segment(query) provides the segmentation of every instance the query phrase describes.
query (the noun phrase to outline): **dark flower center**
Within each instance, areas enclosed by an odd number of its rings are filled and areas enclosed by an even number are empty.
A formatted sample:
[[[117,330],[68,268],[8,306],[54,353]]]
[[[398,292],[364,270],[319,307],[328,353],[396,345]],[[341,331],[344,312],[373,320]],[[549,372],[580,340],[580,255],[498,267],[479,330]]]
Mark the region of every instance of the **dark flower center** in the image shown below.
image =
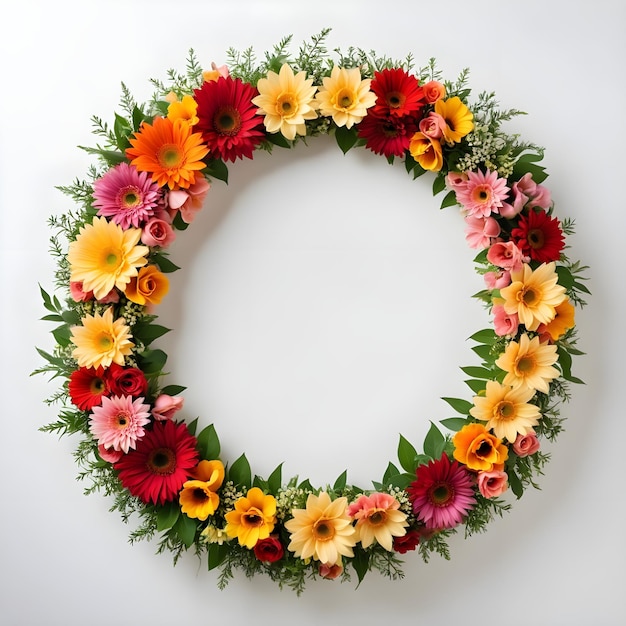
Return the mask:
[[[390,108],[399,108],[404,105],[405,98],[403,94],[396,92],[392,92],[387,95],[387,102]]]
[[[195,488],[192,494],[195,501],[200,503],[204,502],[209,499],[204,489],[200,488]]]
[[[91,393],[95,395],[99,395],[103,393],[105,389],[105,384],[102,378],[94,378],[90,383],[89,389]]]
[[[323,541],[327,541],[333,538],[335,533],[332,525],[327,523],[327,520],[322,519],[316,522],[313,527],[313,535],[316,540]]]
[[[238,110],[231,106],[226,106],[217,110],[214,117],[214,124],[216,132],[223,135],[234,136],[238,133],[241,127],[241,117]]]
[[[543,247],[545,239],[544,232],[540,229],[533,229],[528,233],[527,240],[531,248],[535,249],[539,249]]]
[[[169,448],[159,448],[151,451],[148,457],[146,465],[151,472],[158,475],[168,475],[173,473],[176,468],[176,456],[173,450]]]
[[[454,496],[454,490],[450,484],[445,482],[437,482],[429,489],[429,498],[432,504],[439,507],[447,506],[452,500]]]
[[[480,445],[476,451],[476,455],[481,457],[485,457],[489,455],[492,451],[492,447],[491,443],[485,440],[483,440]]]
[[[263,517],[258,510],[253,508],[248,512],[242,516],[242,520],[243,524],[247,527],[260,527],[263,523]]]

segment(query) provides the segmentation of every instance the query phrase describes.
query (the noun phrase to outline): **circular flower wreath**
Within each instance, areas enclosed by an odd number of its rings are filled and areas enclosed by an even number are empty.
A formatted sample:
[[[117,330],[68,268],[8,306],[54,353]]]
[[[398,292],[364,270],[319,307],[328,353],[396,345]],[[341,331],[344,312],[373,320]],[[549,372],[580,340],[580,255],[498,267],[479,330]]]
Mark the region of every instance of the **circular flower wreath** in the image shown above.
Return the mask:
[[[501,124],[522,112],[500,109],[493,94],[483,93],[470,105],[466,70],[454,82],[443,80],[432,58],[425,68],[414,69],[411,57],[399,62],[354,48],[331,57],[325,47],[326,29],[290,55],[287,37],[258,63],[252,49],[227,52],[228,64],[203,71],[191,50],[184,75],[171,69],[167,84],[153,79],[156,90],[150,102],[140,107],[122,84],[122,114],[116,114],[112,127],[94,116],[95,133],[104,143],[85,150],[98,157],[87,178],[60,189],[76,201],[80,210],[52,219],[52,252],[58,259],[57,287],[69,295],[62,301],[41,289],[56,343],[53,353],[38,350],[47,363],[36,372],[50,372],[64,383],[49,401],[64,405],[57,420],[41,430],[81,436],[75,455],[89,492],[98,490],[111,497],[124,520],[137,513],[139,520],[130,541],[160,535],[159,551],[172,551],[175,560],[190,547],[220,572],[218,583],[223,588],[239,567],[248,577],[261,572],[301,593],[307,578],[359,578],[374,569],[394,579],[402,576],[400,555],[416,549],[426,562],[434,551],[449,559],[448,538],[463,526],[467,535],[483,530],[491,519],[509,509],[507,490],[518,497],[536,481],[550,455],[541,450],[542,440],[554,440],[563,427],[558,405],[569,397],[572,355],[581,354],[575,347],[574,305],[584,305],[583,266],[566,258],[565,235],[572,233],[572,221],[556,219],[541,165],[542,149],[503,132]],[[333,135],[343,153],[357,146],[402,163],[410,176],[433,175],[433,194],[444,193],[440,207],[459,206],[469,246],[479,251],[474,262],[486,285],[476,296],[490,312],[494,325],[471,336],[480,364],[463,368],[473,399],[443,398],[458,415],[431,425],[420,452],[401,434],[396,456],[370,490],[346,483],[346,472],[322,489],[296,479],[283,481],[280,465],[266,478],[253,474],[245,454],[230,463],[220,458],[220,443],[214,425],[201,429],[181,419],[184,386],[162,384],[166,354],[152,343],[169,330],[157,324],[154,308],[168,292],[168,274],[179,268],[168,258],[168,244],[195,219],[214,180],[227,181],[227,163],[254,156],[256,149],[286,148],[315,135]]]

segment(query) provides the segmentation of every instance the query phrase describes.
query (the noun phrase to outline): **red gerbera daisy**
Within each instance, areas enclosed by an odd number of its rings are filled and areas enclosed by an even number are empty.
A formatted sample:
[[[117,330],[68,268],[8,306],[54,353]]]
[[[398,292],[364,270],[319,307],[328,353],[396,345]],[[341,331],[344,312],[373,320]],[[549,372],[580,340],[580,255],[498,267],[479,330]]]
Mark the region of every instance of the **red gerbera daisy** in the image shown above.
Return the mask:
[[[530,256],[531,259],[541,263],[545,263],[559,260],[565,244],[564,236],[558,219],[550,216],[543,210],[530,210],[527,215],[521,215],[517,227],[512,230],[511,237],[524,254]]]
[[[416,471],[416,478],[407,489],[415,513],[419,520],[423,521],[427,529],[438,529],[451,528],[462,522],[464,516],[474,507],[476,502],[470,473],[456,461],[451,462],[445,452],[440,459],[431,461],[426,465],[420,465]]]
[[[229,76],[221,77],[216,81],[205,81],[200,89],[193,90],[197,105],[197,114],[199,121],[195,128],[203,134],[204,141],[208,144],[211,156],[233,162],[238,158],[252,158],[252,152],[263,139],[263,118],[256,114],[258,108],[252,104],[251,99],[259,95],[258,89],[240,79]]]
[[[375,115],[388,115],[402,117],[409,115],[416,116],[421,110],[425,104],[423,90],[415,76],[407,74],[403,68],[390,68],[375,73],[371,83],[371,89],[377,96],[377,100],[372,110]]]
[[[101,367],[97,369],[82,367],[71,373],[69,380],[69,393],[71,401],[81,410],[89,410],[93,407],[101,404],[103,396],[108,396],[110,392],[106,384],[104,377],[104,371]]]
[[[358,136],[366,140],[366,147],[377,154],[381,154],[386,157],[395,156],[402,156],[408,150],[410,141],[417,129],[416,121],[410,116],[400,118],[389,115],[377,115],[369,113],[358,126]]]
[[[143,437],[137,441],[137,447],[121,458],[114,466],[124,487],[134,496],[146,503],[161,504],[176,499],[183,485],[187,481],[198,462],[197,441],[189,432],[185,423],[177,424],[170,420],[162,422],[155,422],[152,430],[146,431]]]

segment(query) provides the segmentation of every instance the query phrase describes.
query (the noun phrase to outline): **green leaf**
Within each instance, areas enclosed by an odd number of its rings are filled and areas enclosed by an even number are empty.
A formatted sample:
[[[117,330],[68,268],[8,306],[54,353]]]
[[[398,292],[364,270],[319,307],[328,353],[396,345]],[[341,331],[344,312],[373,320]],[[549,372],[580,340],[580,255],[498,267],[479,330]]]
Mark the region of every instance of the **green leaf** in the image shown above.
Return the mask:
[[[226,543],[222,544],[212,543],[208,545],[208,571],[217,568],[225,559],[229,551],[229,547]]]
[[[70,341],[71,333],[70,329],[68,325],[64,324],[55,328],[51,331],[56,341],[61,347],[65,347],[69,345]]]
[[[481,380],[477,379],[470,379],[464,381],[467,386],[471,389],[474,394],[477,394],[486,389],[486,384],[484,379]]]
[[[440,421],[441,424],[448,429],[454,432],[458,432],[467,422],[467,420],[463,418],[448,418]]]
[[[250,465],[244,453],[235,461],[234,461],[228,472],[229,478],[237,485],[244,486],[248,486],[252,483],[252,478]]]
[[[292,147],[292,144],[280,133],[268,133],[266,137],[269,142],[279,147],[288,149]]]
[[[139,107],[135,106],[132,113],[132,119],[133,129],[135,132],[139,130],[142,122],[149,119]],[[164,116],[167,114],[167,110],[169,106],[169,103],[164,102],[165,107]]]
[[[493,343],[496,338],[495,330],[491,329],[483,329],[485,330],[478,331],[469,337],[469,339],[482,344],[489,344]]]
[[[416,167],[417,163],[413,157],[407,152],[405,155],[405,160],[404,162],[407,173],[409,173]]]
[[[440,209],[443,209],[448,207],[457,205],[456,193],[452,190],[450,190],[443,199],[441,204]]]
[[[80,317],[79,313],[75,310],[66,310],[61,313],[62,318],[67,324],[71,325],[75,325],[80,323]]]
[[[163,350],[157,349],[152,350],[146,350],[137,356],[137,360],[140,367],[146,374],[154,374],[160,372],[163,368],[167,359],[167,355]]]
[[[514,495],[519,499],[523,494],[524,488],[522,483],[520,479],[513,469],[509,468],[507,472],[508,476],[509,484]]]
[[[558,282],[561,286],[565,287],[567,291],[571,290],[574,284],[574,278],[571,272],[567,267],[563,266],[556,266],[556,272],[558,276]]]
[[[332,489],[336,492],[340,492],[345,489],[347,480],[347,470],[344,470],[344,471],[336,480]]]
[[[446,185],[444,176],[440,175],[439,175],[434,179],[432,188],[433,192],[433,195],[437,195],[445,189]]]
[[[487,361],[492,358],[491,351],[491,346],[482,344],[472,347],[472,351],[473,351],[483,360]]]
[[[362,549],[356,548],[354,550],[354,558],[350,561],[357,575],[359,583],[363,580],[369,569],[370,553]]]
[[[268,486],[268,490],[273,494],[277,494],[280,489],[282,485],[282,468],[283,462],[277,466],[277,468],[269,475],[267,482]]]
[[[221,448],[219,439],[217,433],[213,424],[210,424],[199,433],[197,437],[197,447],[200,454],[201,458],[208,460],[215,460],[219,459]]]
[[[186,515],[180,515],[178,519],[172,528],[184,545],[188,548],[194,543],[197,527],[197,522],[193,520]]]
[[[400,489],[406,489],[415,479],[415,472],[411,473],[400,473],[395,475],[391,475],[388,477],[387,484],[393,487],[396,487]]]
[[[62,322],[64,321],[62,316],[57,314],[50,314],[40,318],[41,321]]]
[[[140,322],[133,326],[133,336],[143,342],[146,346],[156,339],[171,331],[170,329],[160,325]]]
[[[126,155],[121,152],[114,151],[82,146],[77,146],[81,149],[85,151],[90,154],[101,156],[106,161],[108,165],[113,166],[120,164],[118,163],[126,162]]]
[[[386,470],[383,476],[382,480],[383,484],[388,484],[389,482],[389,478],[400,473],[398,469],[393,463],[389,462]]]
[[[157,253],[153,255],[153,259],[154,263],[158,265],[159,269],[164,273],[171,273],[181,268],[176,265],[171,261],[162,253]]]
[[[177,502],[170,502],[157,509],[156,524],[157,531],[163,531],[174,526],[178,519],[181,513],[180,507]]]
[[[59,307],[55,306],[49,294],[39,285],[40,291],[41,296],[43,300],[44,306],[46,309],[54,313],[59,313]],[[58,304],[58,299],[57,301],[55,297],[55,300]]]
[[[348,152],[352,148],[356,142],[358,138],[356,125],[349,129],[344,126],[336,127],[335,136],[338,145],[344,154]]]
[[[175,229],[179,231],[183,231],[188,228],[189,224],[184,221],[180,212],[181,211],[177,211],[174,216],[172,224]]]
[[[113,131],[116,138],[116,142],[117,146],[121,151],[125,151],[130,145],[128,138],[129,134],[133,131],[128,121],[117,113],[115,113],[115,117]]]
[[[161,389],[161,393],[172,396],[178,395],[187,389],[185,386],[177,385],[172,384],[164,387]]]
[[[446,397],[442,397],[441,399],[448,403],[451,407],[461,414],[464,415],[468,415],[470,409],[474,406],[471,402],[461,399]]]
[[[468,366],[459,368],[465,373],[470,376],[481,379],[488,380],[494,378],[494,372],[488,369],[480,367],[472,366]]]
[[[222,160],[217,159],[209,161],[207,168],[203,171],[204,175],[210,178],[220,180],[228,184],[228,169],[225,163]]]
[[[445,438],[436,425],[431,421],[431,426],[424,440],[424,453],[434,460],[439,459],[443,452],[445,445]]]
[[[195,436],[197,428],[198,423],[198,419],[197,417],[186,425],[189,432],[192,436]]]
[[[405,438],[400,434],[398,449],[398,457],[401,467],[408,472],[414,472],[416,468],[415,459],[417,455],[417,452],[413,445]]]

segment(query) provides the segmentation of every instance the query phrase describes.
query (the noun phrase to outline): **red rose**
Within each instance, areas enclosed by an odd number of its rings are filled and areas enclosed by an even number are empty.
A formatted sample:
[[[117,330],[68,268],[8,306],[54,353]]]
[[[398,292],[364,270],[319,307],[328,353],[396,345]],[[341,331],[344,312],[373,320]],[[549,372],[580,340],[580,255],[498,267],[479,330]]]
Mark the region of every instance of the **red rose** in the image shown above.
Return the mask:
[[[284,554],[284,549],[280,541],[276,536],[273,535],[265,539],[259,540],[254,547],[254,552],[257,559],[263,562],[272,563],[281,559]]]
[[[414,530],[410,530],[403,536],[398,537],[394,537],[393,542],[393,547],[395,551],[401,554],[404,554],[409,551],[415,550],[419,542],[420,538],[420,534]]]
[[[132,396],[136,397],[143,396],[147,393],[148,383],[143,373],[140,369],[132,367],[126,368],[113,363],[107,371],[107,386],[112,395],[125,396]]]

